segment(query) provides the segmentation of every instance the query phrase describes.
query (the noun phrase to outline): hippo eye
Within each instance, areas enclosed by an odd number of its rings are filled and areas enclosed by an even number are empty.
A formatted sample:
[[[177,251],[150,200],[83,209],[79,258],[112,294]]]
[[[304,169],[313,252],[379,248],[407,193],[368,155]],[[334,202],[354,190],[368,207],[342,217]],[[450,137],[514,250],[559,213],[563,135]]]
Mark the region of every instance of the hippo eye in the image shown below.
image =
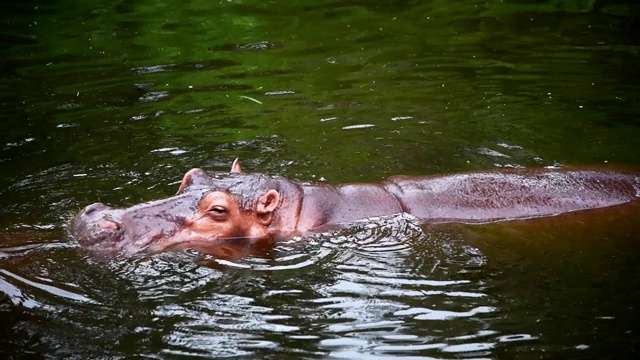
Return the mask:
[[[221,206],[214,206],[207,211],[210,213],[216,215],[223,215],[227,213],[228,211],[227,209]]]

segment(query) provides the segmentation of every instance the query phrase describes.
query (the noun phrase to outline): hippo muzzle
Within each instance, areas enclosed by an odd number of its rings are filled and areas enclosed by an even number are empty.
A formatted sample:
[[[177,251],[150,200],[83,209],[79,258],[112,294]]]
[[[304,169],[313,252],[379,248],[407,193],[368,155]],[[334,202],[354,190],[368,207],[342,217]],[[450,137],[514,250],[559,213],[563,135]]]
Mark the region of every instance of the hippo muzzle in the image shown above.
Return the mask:
[[[130,208],[122,209],[113,208],[101,203],[94,203],[81,210],[72,220],[69,227],[70,234],[77,239],[82,246],[93,250],[116,251],[121,251],[125,253],[135,253],[147,250],[153,250],[159,246],[163,248],[171,246],[177,243],[193,240],[187,236],[188,232],[189,219],[193,218],[200,200],[207,191],[201,190],[177,195],[169,198],[140,204]]]
[[[69,228],[70,232],[83,246],[92,247],[101,247],[107,249],[119,250],[122,248],[125,232],[121,222],[121,212],[101,203],[95,203],[86,207],[77,214],[72,220]]]

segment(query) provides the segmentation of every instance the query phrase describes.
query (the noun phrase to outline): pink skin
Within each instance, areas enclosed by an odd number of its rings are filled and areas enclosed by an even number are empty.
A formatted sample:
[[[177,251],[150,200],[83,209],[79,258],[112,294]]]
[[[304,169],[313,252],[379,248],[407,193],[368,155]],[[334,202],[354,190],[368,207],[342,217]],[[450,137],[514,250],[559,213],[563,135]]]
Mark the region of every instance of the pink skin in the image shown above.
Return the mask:
[[[122,251],[129,253],[144,251],[152,253],[192,247],[212,249],[227,244],[268,242],[316,231],[345,227],[357,220],[405,212],[413,215],[424,223],[447,222],[478,223],[548,216],[569,212],[613,206],[637,200],[640,195],[640,174],[625,172],[586,170],[530,169],[506,170],[439,176],[393,176],[378,184],[304,185],[279,177],[242,173],[241,165],[236,158],[229,174],[208,173],[200,169],[193,169],[185,174],[177,194],[172,197],[141,204],[125,209],[114,209],[101,204],[93,204],[81,211],[71,222],[70,231],[84,246],[96,249]]]

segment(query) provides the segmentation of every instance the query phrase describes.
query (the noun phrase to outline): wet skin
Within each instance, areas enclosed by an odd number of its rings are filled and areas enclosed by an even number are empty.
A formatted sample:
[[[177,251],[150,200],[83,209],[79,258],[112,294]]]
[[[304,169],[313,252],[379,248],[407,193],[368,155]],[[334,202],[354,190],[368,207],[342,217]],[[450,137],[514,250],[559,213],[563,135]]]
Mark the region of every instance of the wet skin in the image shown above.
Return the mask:
[[[118,210],[99,203],[87,206],[70,222],[69,231],[84,247],[132,254],[143,251],[150,253],[188,248],[211,249],[230,245],[273,241],[311,232],[345,227],[357,220],[405,212],[414,216],[423,223],[459,222],[464,223],[479,223],[550,216],[570,212],[614,206],[638,200],[640,196],[640,174],[614,171],[560,169],[526,169],[491,171],[441,176],[393,176],[378,184],[310,185],[297,183],[278,176],[242,173],[240,164],[236,158],[230,173],[210,173],[195,168],[186,173],[175,196]]]

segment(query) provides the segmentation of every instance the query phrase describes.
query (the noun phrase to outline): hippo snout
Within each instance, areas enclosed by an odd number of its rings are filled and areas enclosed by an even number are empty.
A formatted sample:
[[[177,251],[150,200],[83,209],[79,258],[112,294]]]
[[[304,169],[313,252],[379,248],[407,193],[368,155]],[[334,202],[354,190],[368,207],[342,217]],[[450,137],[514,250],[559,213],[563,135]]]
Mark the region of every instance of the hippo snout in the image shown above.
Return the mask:
[[[70,234],[80,242],[83,246],[99,246],[103,248],[119,248],[124,236],[124,230],[119,219],[118,211],[102,203],[94,203],[81,210],[72,220],[69,227]]]
[[[198,188],[189,190],[168,198],[146,202],[126,208],[114,208],[101,203],[94,203],[79,211],[69,224],[69,232],[83,247],[99,251],[109,251],[123,252],[129,254],[154,251],[183,243],[190,244],[196,241],[208,241],[219,236],[220,231],[212,231],[211,227],[220,223],[213,220],[212,215],[202,212],[199,203],[204,196],[210,192],[208,188]],[[224,211],[219,217],[228,214]],[[222,199],[216,198],[219,203]],[[219,205],[216,209],[227,203]]]

